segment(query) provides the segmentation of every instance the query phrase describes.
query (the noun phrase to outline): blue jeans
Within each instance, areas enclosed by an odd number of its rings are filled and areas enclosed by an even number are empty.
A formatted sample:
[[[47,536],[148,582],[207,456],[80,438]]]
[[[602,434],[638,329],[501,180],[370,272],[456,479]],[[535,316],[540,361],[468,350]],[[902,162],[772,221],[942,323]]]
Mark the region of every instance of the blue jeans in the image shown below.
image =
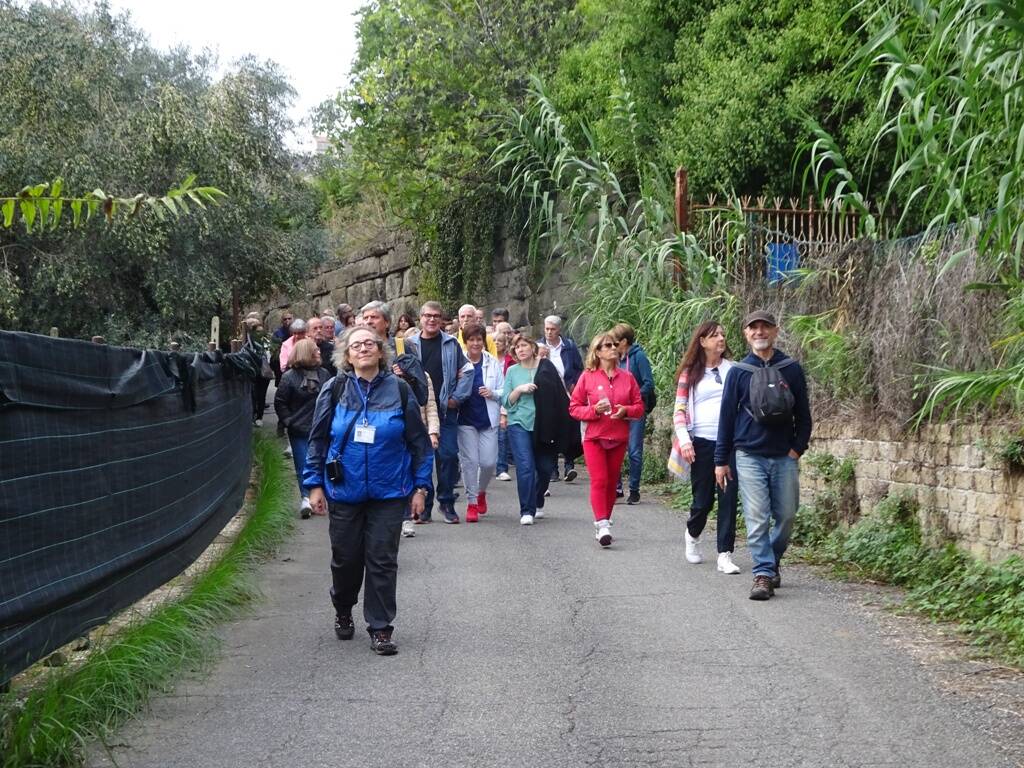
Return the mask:
[[[292,453],[293,463],[297,478],[297,482],[302,498],[308,498],[309,494],[302,484],[302,478],[308,447],[308,437],[297,437],[289,435],[288,437]]]
[[[509,424],[507,431],[507,436],[516,467],[517,488],[520,506],[520,515],[535,515],[537,508],[544,506],[544,494],[547,490],[552,472],[557,462],[557,454],[544,451],[535,451],[532,433],[517,424]]]
[[[643,465],[643,452],[646,427],[646,416],[629,422],[628,458],[629,462],[629,491],[639,491]]]
[[[508,458],[509,454],[509,444],[507,436],[507,428],[498,427],[498,453],[497,462],[495,470],[497,475],[508,472],[509,466]]]
[[[788,545],[799,500],[799,460],[788,456],[776,457],[765,457],[737,450],[735,456],[739,488],[747,531],[747,541],[754,565],[752,571],[754,575],[774,576],[779,563]]]
[[[441,422],[438,448],[435,454],[435,465],[437,473],[436,498],[440,507],[453,507],[455,499],[454,488],[459,473],[458,450],[458,411],[449,410]],[[431,517],[435,495],[435,487],[430,487],[425,500],[423,517],[427,519]]]

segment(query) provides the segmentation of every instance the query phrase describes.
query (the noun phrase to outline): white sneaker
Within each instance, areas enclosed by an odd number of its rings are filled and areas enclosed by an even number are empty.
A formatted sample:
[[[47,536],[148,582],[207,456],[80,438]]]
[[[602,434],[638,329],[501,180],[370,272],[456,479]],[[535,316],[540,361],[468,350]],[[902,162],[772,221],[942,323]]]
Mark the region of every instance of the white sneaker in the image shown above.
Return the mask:
[[[551,491],[550,490],[546,490],[544,494],[544,497],[550,497],[551,493]]]
[[[597,529],[595,536],[599,544],[603,547],[607,547],[611,545],[613,540],[610,530],[611,522],[610,520],[595,521],[594,525]]]
[[[686,529],[685,534],[686,552],[685,556],[687,561],[693,564],[698,564],[703,562],[703,557],[699,549],[700,541],[700,537],[693,538]]]
[[[410,519],[411,520],[404,520],[402,524],[402,528],[401,535],[406,538],[411,538],[415,536],[415,525],[414,521]]]
[[[292,449],[290,445],[290,443],[286,444],[283,452],[285,457],[292,457],[293,453],[292,454]]]
[[[527,514],[521,516],[520,523],[522,525],[534,525],[534,516]]]
[[[260,417],[260,419],[256,419],[254,422],[254,426],[260,429],[263,425],[263,421]]]
[[[739,574],[741,570],[732,560],[732,552],[723,552],[718,555],[717,566],[717,571],[727,574]]]
[[[503,472],[498,474],[496,479],[500,481],[511,481],[512,479],[511,475],[507,472]]]
[[[302,498],[300,505],[300,510],[299,510],[301,519],[309,519],[311,515],[312,511],[312,507],[308,498]]]
[[[542,519],[545,517],[545,513],[544,509],[537,509],[534,516],[535,519]]]

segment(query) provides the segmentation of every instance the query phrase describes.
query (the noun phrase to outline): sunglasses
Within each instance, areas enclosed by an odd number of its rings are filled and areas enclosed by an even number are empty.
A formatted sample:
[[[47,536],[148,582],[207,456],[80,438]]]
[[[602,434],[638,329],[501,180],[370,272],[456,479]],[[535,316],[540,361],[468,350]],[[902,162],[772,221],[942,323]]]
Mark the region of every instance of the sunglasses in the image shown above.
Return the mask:
[[[603,349],[608,348],[615,348],[619,345],[618,344],[614,342],[605,342],[601,344],[599,348]]]
[[[710,369],[715,381],[715,383],[721,385],[722,381],[719,371],[717,367]]]

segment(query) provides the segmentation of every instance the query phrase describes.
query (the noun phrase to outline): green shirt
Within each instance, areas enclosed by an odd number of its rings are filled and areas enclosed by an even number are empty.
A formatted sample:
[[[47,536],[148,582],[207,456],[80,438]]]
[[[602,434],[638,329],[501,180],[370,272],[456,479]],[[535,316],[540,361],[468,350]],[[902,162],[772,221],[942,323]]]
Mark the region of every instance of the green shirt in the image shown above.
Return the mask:
[[[533,431],[536,411],[533,394],[521,394],[515,403],[509,403],[509,397],[512,391],[521,384],[533,383],[537,368],[526,368],[519,364],[515,364],[508,369],[505,378],[504,394],[502,398],[502,404],[506,409],[508,425],[516,424],[528,431]]]

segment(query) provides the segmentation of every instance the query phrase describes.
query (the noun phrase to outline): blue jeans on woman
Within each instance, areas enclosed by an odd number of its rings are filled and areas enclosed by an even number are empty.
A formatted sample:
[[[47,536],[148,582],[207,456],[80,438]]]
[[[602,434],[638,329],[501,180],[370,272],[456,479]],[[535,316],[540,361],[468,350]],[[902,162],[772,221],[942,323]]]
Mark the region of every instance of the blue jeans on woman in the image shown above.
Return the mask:
[[[299,489],[302,498],[308,498],[309,493],[303,486],[302,482],[303,470],[306,458],[308,447],[308,438],[289,435],[288,438],[292,452],[292,456]]]
[[[496,476],[508,472],[509,466],[508,458],[509,454],[509,444],[507,436],[508,427],[498,427],[498,454],[496,468],[495,467]]]
[[[557,463],[557,453],[534,449],[533,433],[516,424],[509,424],[507,431],[508,440],[515,463],[518,495],[520,506],[520,515],[536,515],[537,507],[544,507],[544,494],[547,490],[552,472]]]

